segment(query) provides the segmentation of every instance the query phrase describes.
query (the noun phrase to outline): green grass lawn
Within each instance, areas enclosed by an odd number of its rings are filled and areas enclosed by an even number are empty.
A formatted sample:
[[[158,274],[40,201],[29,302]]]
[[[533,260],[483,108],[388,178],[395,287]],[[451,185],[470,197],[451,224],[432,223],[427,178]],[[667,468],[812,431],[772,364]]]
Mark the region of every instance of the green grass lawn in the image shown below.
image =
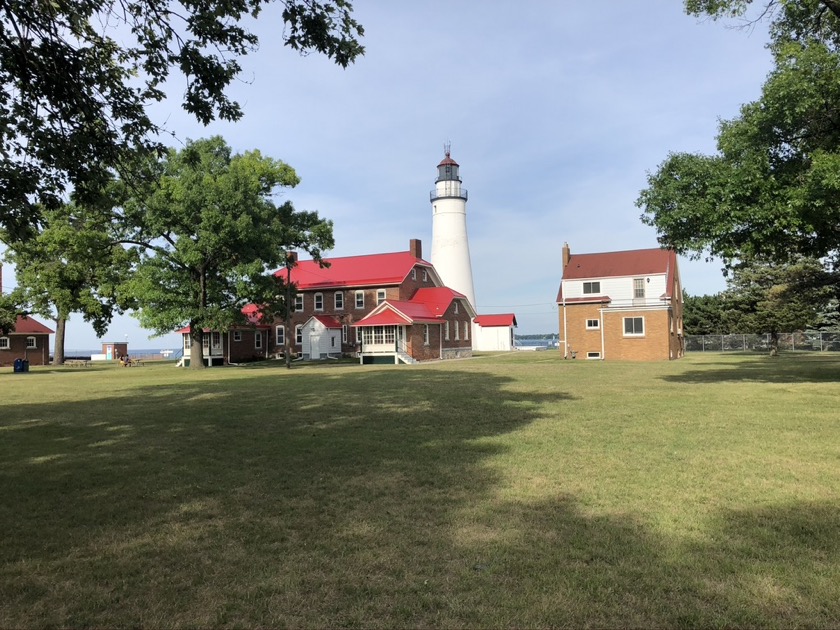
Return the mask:
[[[34,368],[27,374],[0,371],[0,627],[168,626],[417,627],[836,627],[840,625],[840,357],[692,355],[677,362],[649,364],[565,361],[555,352],[530,352],[416,366],[298,365],[290,371],[273,364],[192,372],[165,364],[136,368]]]

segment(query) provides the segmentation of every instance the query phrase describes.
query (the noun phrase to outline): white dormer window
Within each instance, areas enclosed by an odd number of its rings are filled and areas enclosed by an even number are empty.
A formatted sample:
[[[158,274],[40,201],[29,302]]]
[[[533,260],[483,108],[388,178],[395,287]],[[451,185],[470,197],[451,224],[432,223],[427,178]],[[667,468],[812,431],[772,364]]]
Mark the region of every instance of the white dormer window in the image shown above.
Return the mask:
[[[583,282],[583,294],[600,294],[601,290],[600,285],[600,281],[593,281],[591,282]]]

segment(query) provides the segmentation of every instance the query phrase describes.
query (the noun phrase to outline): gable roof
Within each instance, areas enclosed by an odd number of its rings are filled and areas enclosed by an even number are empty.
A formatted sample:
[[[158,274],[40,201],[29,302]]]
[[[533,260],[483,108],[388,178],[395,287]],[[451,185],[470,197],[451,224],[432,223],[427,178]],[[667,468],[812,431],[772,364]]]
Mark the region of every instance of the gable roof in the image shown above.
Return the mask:
[[[11,335],[53,334],[55,332],[38,321],[31,317],[25,315],[16,317],[15,330],[9,333]]]
[[[419,266],[432,272],[435,284],[441,284],[430,262],[414,256],[408,251],[401,252],[323,259],[331,266],[322,268],[314,260],[300,261],[291,269],[291,281],[301,290],[307,290],[349,287],[368,287],[400,284],[410,273],[415,266]],[[286,268],[275,271],[274,276],[285,279]]]
[[[556,301],[559,303],[563,301],[563,282],[569,280],[601,279],[615,277],[625,277],[659,275],[666,274],[666,290],[661,299],[670,298],[675,286],[675,280],[677,273],[677,256],[674,250],[655,248],[612,252],[570,255],[568,264],[564,268],[561,282]],[[603,298],[582,298],[586,301],[599,301]]]
[[[421,323],[440,323],[453,300],[461,300],[470,316],[474,316],[474,311],[464,295],[447,287],[420,288],[409,301],[385,300],[366,316],[351,326],[398,325]]]
[[[475,323],[483,327],[503,327],[516,326],[518,325],[514,314],[490,314],[488,315],[480,315],[474,318]]]
[[[325,315],[312,315],[304,324],[304,326],[314,319],[324,326],[327,329],[341,329],[342,325],[339,320],[334,317]]]
[[[574,254],[570,256],[569,262],[563,271],[563,280],[649,275],[665,274],[676,267],[676,253],[672,250],[655,248],[613,252],[582,254]]]

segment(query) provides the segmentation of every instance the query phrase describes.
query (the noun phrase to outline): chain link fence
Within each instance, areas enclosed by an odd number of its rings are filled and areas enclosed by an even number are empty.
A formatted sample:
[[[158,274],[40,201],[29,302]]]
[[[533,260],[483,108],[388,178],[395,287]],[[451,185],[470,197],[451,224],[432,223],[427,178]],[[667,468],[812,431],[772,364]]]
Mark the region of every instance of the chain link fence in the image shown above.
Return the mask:
[[[752,334],[726,334],[724,335],[689,335],[685,336],[686,352],[721,352],[736,351],[747,352],[751,351],[760,352],[769,352],[771,345],[771,334],[760,335]],[[778,349],[782,351],[823,352],[829,351],[833,352],[840,351],[840,332],[797,332],[797,333],[779,333]]]

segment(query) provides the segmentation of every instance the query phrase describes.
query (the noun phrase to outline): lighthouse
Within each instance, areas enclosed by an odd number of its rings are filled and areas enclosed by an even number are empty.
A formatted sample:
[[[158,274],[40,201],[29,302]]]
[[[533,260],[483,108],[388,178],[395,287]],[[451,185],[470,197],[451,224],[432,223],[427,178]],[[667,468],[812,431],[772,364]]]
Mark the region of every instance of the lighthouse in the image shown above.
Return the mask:
[[[458,163],[452,160],[448,144],[445,148],[445,156],[438,166],[438,176],[435,183],[435,188],[430,195],[433,216],[432,231],[431,261],[444,285],[463,294],[475,309],[476,305],[467,232],[466,213],[467,191],[462,189]]]

